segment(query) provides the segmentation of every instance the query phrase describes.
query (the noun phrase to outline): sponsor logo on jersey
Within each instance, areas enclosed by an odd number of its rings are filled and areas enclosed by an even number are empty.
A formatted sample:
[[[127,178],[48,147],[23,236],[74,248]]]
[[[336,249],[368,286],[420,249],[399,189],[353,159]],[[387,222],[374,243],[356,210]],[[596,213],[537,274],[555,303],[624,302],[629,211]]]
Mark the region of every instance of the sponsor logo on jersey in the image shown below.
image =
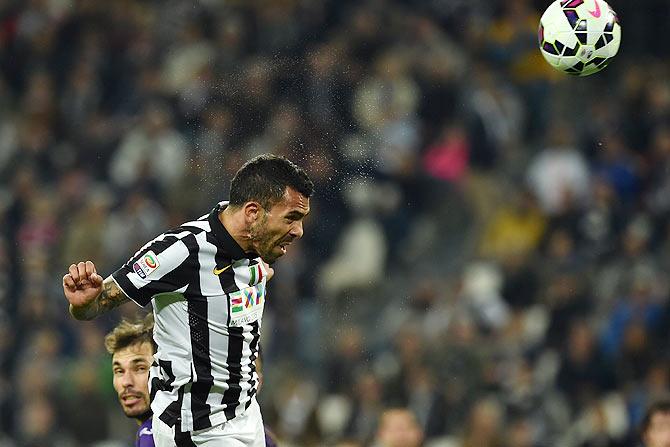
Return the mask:
[[[246,288],[230,294],[230,306],[231,326],[238,326],[250,323],[259,319],[262,315],[265,298],[265,289],[264,284],[260,283],[255,286]]]
[[[138,262],[135,262],[133,265],[133,269],[135,273],[143,279],[147,278],[145,273],[140,266]]]
[[[230,264],[220,269],[215,267],[213,271],[214,274],[218,276],[232,266],[232,264]]]

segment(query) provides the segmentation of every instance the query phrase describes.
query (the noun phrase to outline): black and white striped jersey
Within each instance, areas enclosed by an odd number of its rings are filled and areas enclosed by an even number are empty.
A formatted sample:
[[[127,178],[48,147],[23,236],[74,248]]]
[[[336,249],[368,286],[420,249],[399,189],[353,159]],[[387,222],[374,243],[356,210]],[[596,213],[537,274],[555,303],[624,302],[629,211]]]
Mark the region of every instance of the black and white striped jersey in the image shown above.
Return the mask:
[[[217,215],[228,203],[222,201],[207,215],[162,234],[144,246],[122,267],[111,275],[119,286],[133,301],[142,306],[152,302],[155,318],[154,337],[158,348],[150,374],[150,388],[153,412],[165,423],[184,432],[198,430],[214,426],[240,415],[250,405],[258,387],[258,376],[255,368],[264,306],[267,271],[258,255],[245,253],[221,223]]]

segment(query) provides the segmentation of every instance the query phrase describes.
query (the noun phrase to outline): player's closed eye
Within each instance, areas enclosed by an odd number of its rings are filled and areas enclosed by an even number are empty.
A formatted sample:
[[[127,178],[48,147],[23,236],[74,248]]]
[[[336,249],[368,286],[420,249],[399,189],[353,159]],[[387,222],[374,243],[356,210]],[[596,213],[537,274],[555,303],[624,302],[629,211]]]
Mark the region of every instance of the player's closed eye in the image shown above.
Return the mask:
[[[297,212],[291,212],[285,216],[285,219],[292,222],[295,221],[302,220],[305,216],[304,214]]]

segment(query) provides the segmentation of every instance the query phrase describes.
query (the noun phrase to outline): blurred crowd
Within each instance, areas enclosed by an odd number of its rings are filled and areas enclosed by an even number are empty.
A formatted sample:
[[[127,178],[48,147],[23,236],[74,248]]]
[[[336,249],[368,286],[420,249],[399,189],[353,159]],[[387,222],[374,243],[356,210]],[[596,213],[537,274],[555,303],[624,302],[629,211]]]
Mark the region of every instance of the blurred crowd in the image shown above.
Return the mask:
[[[285,155],[307,169],[317,186],[304,237],[277,265],[265,312],[263,340],[265,379],[260,395],[265,420],[286,446],[414,447],[582,447],[631,446],[646,404],[670,388],[670,219],[670,47],[660,39],[670,22],[670,6],[666,0],[609,1],[621,18],[623,37],[621,52],[606,71],[582,80],[553,72],[537,51],[537,23],[548,2],[463,0],[30,0],[0,4],[0,447],[131,446],[135,426],[122,415],[112,388],[110,363],[102,337],[122,317],[143,311],[130,304],[91,323],[72,321],[62,294],[61,279],[71,262],[90,259],[106,276],[155,235],[208,212],[217,201],[226,199],[230,177],[247,158],[266,151]]]

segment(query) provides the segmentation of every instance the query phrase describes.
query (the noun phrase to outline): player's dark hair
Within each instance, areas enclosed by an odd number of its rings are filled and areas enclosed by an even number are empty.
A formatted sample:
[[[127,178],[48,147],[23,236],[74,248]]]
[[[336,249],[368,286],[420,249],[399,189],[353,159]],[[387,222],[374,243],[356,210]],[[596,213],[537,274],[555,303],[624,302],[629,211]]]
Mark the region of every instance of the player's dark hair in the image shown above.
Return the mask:
[[[120,322],[111,332],[107,334],[104,340],[105,346],[109,353],[113,354],[120,350],[133,345],[138,345],[146,342],[151,344],[155,354],[157,347],[153,337],[153,333],[154,321],[153,314],[149,313],[142,320],[130,321],[125,319]]]
[[[665,398],[654,401],[647,409],[644,416],[640,426],[639,433],[642,438],[650,426],[652,419],[654,415],[661,413],[665,413],[670,414],[670,398]]]
[[[248,161],[238,170],[231,182],[229,203],[233,206],[242,206],[245,202],[254,201],[260,203],[263,208],[268,209],[283,198],[286,188],[290,187],[309,198],[313,192],[314,185],[303,169],[299,167],[289,160],[283,157],[271,154],[263,154]]]

